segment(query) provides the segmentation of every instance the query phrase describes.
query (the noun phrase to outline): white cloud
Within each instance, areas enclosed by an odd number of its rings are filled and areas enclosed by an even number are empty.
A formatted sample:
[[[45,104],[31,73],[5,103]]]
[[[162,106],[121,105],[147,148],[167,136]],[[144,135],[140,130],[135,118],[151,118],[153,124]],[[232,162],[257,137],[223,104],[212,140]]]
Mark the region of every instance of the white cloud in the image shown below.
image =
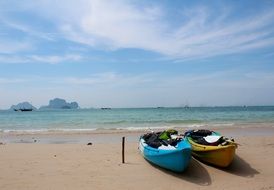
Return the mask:
[[[25,57],[13,55],[9,55],[10,54],[6,55],[0,55],[0,64],[11,63],[26,63],[30,61]]]
[[[56,64],[67,61],[73,62],[81,60],[83,57],[80,55],[75,54],[57,55],[24,55],[20,56],[14,55],[7,55],[3,54],[5,55],[0,55],[0,64],[3,63],[41,63]]]
[[[24,83],[28,81],[26,79],[18,78],[0,78],[0,84],[9,84]]]
[[[214,12],[207,7],[195,7],[188,11],[184,9],[181,16],[184,22],[178,23],[179,27],[171,27],[170,18],[166,17],[164,8],[155,6],[138,6],[129,1],[123,0],[110,1],[100,0],[84,0],[76,3],[73,1],[66,1],[65,6],[60,2],[53,5],[51,1],[40,3],[39,10],[46,15],[43,15],[51,20],[55,20],[60,30],[67,39],[99,48],[111,49],[130,48],[138,48],[157,52],[174,58],[183,59],[205,57],[249,51],[255,49],[273,46],[274,42],[272,36],[274,31],[273,24],[274,16],[273,12],[260,12],[255,15],[251,15],[235,20],[229,19],[233,12],[225,10],[217,17]]]
[[[274,46],[274,41],[273,37],[274,29],[273,24],[274,16],[273,9],[270,8],[263,12],[259,12],[253,15],[245,15],[236,19],[231,18],[236,16],[233,11],[233,7],[225,8],[218,10],[218,14],[210,7],[200,6],[183,8],[177,7],[181,10],[181,14],[176,17],[180,17],[174,26],[172,23],[172,18],[167,15],[167,10],[160,3],[147,5],[125,0],[116,0],[112,1],[102,0],[81,0],[77,1],[69,0],[65,1],[43,0],[31,1],[25,0],[21,4],[17,2],[13,9],[15,10],[20,9],[25,11],[29,11],[46,20],[50,23],[54,23],[56,27],[57,38],[64,38],[82,44],[88,45],[98,49],[113,50],[127,48],[138,48],[160,53],[174,59],[184,60],[201,58],[227,54],[247,52],[252,50]],[[31,27],[10,20],[5,23],[14,28],[30,34],[36,37],[52,40],[52,35],[41,31],[36,31]],[[51,57],[52,62],[58,62],[58,58]]]
[[[6,40],[2,40],[0,37],[0,53],[4,54],[15,53],[17,52],[31,50],[33,47],[31,43],[29,42],[23,41],[19,42],[21,41]]]
[[[143,8],[141,9],[134,6],[124,1],[101,1],[94,0],[86,2],[86,9],[82,12],[78,12],[77,16],[78,20],[67,21],[66,17],[70,18],[71,14],[76,15],[74,11],[65,13],[59,22],[60,29],[67,39],[81,43],[111,50],[122,48],[137,48],[146,49],[154,51],[158,51],[159,46],[166,48],[165,51],[170,51],[164,44],[166,40],[159,40],[162,34],[156,31],[162,31],[166,27],[164,24],[157,21],[161,18],[161,11],[156,7]],[[80,4],[78,7],[84,6]]]
[[[28,57],[30,58],[32,62],[45,63],[55,64],[66,61],[77,61],[83,58],[81,57],[83,56],[77,55],[63,55],[65,56],[55,55],[44,56],[38,55],[32,55]]]
[[[8,18],[2,19],[0,18],[1,23],[7,27],[16,30],[20,31],[24,33],[28,36],[35,37],[51,41],[53,41],[58,34],[57,33],[53,33],[41,31],[37,30],[39,29],[34,29],[34,28],[26,24],[21,23],[17,21],[12,20]]]
[[[153,86],[158,78],[156,74],[152,74],[130,75],[120,74],[113,72],[106,72],[104,73],[98,73],[85,77],[67,77],[61,78],[47,79],[47,81],[51,81],[52,84],[63,85],[77,86],[82,88],[87,87],[98,88],[114,89],[119,89],[126,88],[124,89],[139,88],[144,88],[144,89],[149,85]]]
[[[35,80],[47,81],[52,84],[61,85],[79,86],[86,87],[91,87],[95,88],[100,87],[112,89],[122,89],[129,90],[137,88],[138,89],[142,89],[143,91],[155,89],[170,90],[180,89],[183,91],[188,89],[203,88],[207,88],[212,91],[215,88],[236,88],[243,89],[247,88],[251,89],[268,88],[274,88],[274,76],[270,73],[266,72],[248,73],[244,75],[238,72],[234,71],[224,71],[222,72],[218,72],[206,74],[189,74],[169,76],[161,74],[154,73],[150,73],[134,75],[130,75],[115,73],[116,72],[97,73],[90,76],[82,77],[57,77],[53,78],[41,77],[36,78]]]

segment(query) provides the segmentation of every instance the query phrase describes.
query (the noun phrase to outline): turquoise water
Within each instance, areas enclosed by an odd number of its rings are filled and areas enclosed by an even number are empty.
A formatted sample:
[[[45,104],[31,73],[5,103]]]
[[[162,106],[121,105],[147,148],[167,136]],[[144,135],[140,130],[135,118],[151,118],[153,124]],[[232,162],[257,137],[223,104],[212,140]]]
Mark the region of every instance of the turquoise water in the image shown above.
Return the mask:
[[[56,131],[54,130],[67,131],[96,130],[101,129],[126,129],[130,130],[143,129],[148,129],[172,127],[182,127],[225,126],[232,127],[238,124],[259,123],[274,123],[274,106],[255,106],[253,107],[202,107],[180,108],[135,108],[113,109],[108,110],[94,109],[64,110],[56,110],[38,111],[26,112],[4,111],[0,111],[0,131],[4,132],[15,131]]]

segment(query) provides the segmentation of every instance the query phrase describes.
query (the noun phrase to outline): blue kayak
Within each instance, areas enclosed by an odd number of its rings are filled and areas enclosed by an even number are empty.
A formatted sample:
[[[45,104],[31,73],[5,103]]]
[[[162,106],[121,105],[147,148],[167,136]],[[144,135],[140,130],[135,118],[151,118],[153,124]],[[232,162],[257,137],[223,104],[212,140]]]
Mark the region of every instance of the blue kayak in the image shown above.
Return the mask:
[[[152,147],[147,144],[143,137],[144,136],[141,136],[139,142],[139,149],[144,158],[150,162],[163,168],[176,172],[182,172],[185,170],[189,163],[191,158],[191,146],[187,140],[185,139],[180,139],[176,145],[175,146],[167,145],[163,145],[157,148]]]

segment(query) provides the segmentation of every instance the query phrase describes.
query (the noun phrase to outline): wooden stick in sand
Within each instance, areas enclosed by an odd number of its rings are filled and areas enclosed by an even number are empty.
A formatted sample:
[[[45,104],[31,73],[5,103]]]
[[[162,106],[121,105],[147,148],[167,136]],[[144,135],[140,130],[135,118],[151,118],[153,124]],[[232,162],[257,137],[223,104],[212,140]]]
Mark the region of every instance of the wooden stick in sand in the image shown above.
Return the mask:
[[[125,137],[122,137],[122,163],[125,163],[125,157],[124,153],[125,141]]]

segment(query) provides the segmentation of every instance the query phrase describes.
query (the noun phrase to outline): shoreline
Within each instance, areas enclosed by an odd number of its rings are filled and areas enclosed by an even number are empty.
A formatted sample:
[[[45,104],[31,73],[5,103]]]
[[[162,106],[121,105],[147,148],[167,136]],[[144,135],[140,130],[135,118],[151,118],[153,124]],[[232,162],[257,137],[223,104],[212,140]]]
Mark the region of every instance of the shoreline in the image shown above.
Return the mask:
[[[0,142],[5,143],[30,143],[53,144],[84,144],[89,142],[96,143],[119,143],[124,135],[128,142],[138,142],[140,136],[150,130],[97,130],[95,131],[63,131],[23,132],[0,132]],[[241,137],[257,137],[255,136],[263,137],[274,136],[274,123],[269,124],[258,125],[253,123],[252,125],[241,125],[232,127],[220,128],[217,127],[208,129],[220,132],[222,135],[236,138]],[[182,135],[185,131],[195,129],[203,129],[201,128],[173,128],[179,131]],[[154,131],[160,131],[159,129]]]
[[[113,127],[109,128],[105,127],[97,128],[67,128],[45,129],[34,129],[36,128],[30,129],[0,129],[0,133],[10,133],[25,134],[46,133],[105,133],[103,134],[108,133],[131,132],[140,132],[152,130],[158,131],[167,129],[188,130],[199,128],[206,128],[214,130],[218,129],[235,128],[244,128],[265,127],[273,127],[274,129],[274,122],[240,122],[238,123],[208,123],[200,124],[178,125],[155,126],[153,125],[149,127],[119,127],[115,128]]]

